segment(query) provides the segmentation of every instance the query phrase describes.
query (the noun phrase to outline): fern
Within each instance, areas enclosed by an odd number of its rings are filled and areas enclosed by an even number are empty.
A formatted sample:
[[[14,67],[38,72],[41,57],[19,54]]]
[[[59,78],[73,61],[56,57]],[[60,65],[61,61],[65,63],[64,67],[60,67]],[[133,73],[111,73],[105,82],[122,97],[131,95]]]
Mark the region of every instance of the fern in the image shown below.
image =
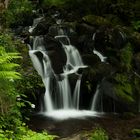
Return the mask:
[[[14,59],[21,58],[21,56],[19,56],[19,53],[7,53],[4,48],[5,47],[0,46],[0,79],[20,79],[20,74],[17,72],[15,72],[15,68],[19,66],[18,64],[12,62]]]
[[[12,70],[20,65],[13,63],[12,63],[7,63],[0,65],[0,70]]]
[[[9,79],[20,79],[20,74],[18,72],[10,71],[0,71],[0,78],[2,79],[6,79],[4,78]]]
[[[17,71],[16,73],[16,68],[20,66],[14,62],[17,58],[21,58],[21,56],[19,56],[19,53],[8,52],[8,53],[6,52],[4,47],[0,45],[0,115],[3,114],[9,113],[8,112],[9,108],[11,108],[11,105],[12,107],[14,101],[15,101],[15,99],[16,94],[14,90],[14,86],[12,85],[14,85],[13,81],[16,79],[20,79],[21,76],[20,75]],[[14,100],[11,100],[13,99],[14,97]]]

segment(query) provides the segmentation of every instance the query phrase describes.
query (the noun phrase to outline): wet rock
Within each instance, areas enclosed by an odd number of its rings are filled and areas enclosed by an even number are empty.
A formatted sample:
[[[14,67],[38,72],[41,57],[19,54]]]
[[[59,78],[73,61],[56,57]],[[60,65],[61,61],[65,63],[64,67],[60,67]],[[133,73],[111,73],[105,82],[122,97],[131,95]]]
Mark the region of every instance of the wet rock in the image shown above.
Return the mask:
[[[45,42],[46,50],[50,58],[53,69],[56,74],[62,73],[63,72],[63,68],[66,63],[66,55],[64,49],[62,47],[61,43],[53,38],[46,36],[45,35],[45,40],[44,38]]]
[[[103,95],[104,94],[114,99],[114,100],[118,100],[118,96],[117,98],[114,88],[114,85],[110,82],[106,80],[104,80],[101,82],[100,89],[100,93],[101,91]]]
[[[96,30],[94,26],[89,25],[85,23],[77,23],[76,26],[76,31],[79,35],[82,34],[89,34],[93,35],[93,34]]]
[[[48,18],[42,18],[42,20],[37,24],[33,30],[32,35],[35,36],[44,35],[48,33],[49,27],[53,24],[55,24],[55,20],[52,18],[46,17]]]
[[[83,61],[85,65],[91,66],[95,66],[96,64],[100,62],[100,60],[98,56],[93,54],[86,54],[82,56]]]

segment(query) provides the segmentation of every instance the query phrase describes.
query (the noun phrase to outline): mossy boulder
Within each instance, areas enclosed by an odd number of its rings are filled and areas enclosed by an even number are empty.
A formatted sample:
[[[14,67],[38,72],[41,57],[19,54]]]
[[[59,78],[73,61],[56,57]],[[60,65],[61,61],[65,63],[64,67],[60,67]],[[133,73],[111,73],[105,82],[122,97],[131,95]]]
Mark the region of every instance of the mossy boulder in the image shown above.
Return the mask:
[[[103,17],[94,15],[88,15],[86,16],[85,16],[82,18],[84,22],[89,24],[90,25],[98,26],[105,25],[109,25],[110,23],[108,20]]]
[[[129,81],[128,75],[120,73],[117,73],[114,78],[116,82],[114,85],[114,90],[116,93],[116,94],[121,101],[127,104],[133,104],[135,101],[133,93],[133,88],[131,82],[132,81]]]

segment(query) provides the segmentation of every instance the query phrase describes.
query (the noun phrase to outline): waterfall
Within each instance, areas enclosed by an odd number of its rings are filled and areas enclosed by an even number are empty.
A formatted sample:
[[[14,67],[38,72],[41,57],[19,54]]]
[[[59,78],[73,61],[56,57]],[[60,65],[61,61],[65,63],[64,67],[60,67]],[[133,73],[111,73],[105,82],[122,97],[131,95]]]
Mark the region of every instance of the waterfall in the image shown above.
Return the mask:
[[[33,50],[40,50],[44,51],[45,49],[43,36],[36,36],[33,41]]]
[[[63,72],[59,74],[56,74],[53,69],[51,64],[51,60],[48,54],[49,54],[49,49],[47,52],[47,42],[45,42],[43,36],[38,36],[34,37],[33,47],[30,47],[29,54],[32,61],[34,67],[38,73],[41,77],[45,87],[45,90],[43,108],[41,108],[41,112],[46,115],[49,116],[54,117],[56,118],[59,113],[59,117],[63,118],[67,116],[71,117],[78,116],[91,116],[96,115],[92,112],[87,110],[82,112],[79,110],[80,98],[80,90],[82,74],[79,74],[78,71],[80,69],[86,68],[87,66],[83,64],[83,62],[79,52],[76,48],[76,47],[72,45],[68,36],[64,35],[64,32],[62,28],[58,31],[58,35],[53,38],[56,39],[60,42],[62,46],[61,46],[64,50],[67,59],[66,63],[63,68]],[[75,83],[73,91],[71,88],[70,79],[71,74],[75,75],[75,79],[77,76],[77,78],[74,83]]]
[[[66,37],[66,39],[69,44],[70,45],[66,45],[61,42],[61,35],[56,37],[58,39],[60,39],[60,41],[62,44],[62,48],[63,48],[65,52],[67,57],[67,61],[66,64],[63,69],[63,73],[62,73],[58,76],[62,78],[61,79],[55,78],[59,90],[58,94],[60,94],[55,98],[59,98],[56,100],[59,100],[59,104],[61,101],[60,109],[71,109],[71,108],[75,109],[79,109],[79,101],[80,91],[81,79],[82,75],[79,75],[77,72],[79,68],[83,68],[88,67],[83,64],[80,54],[76,48],[70,44],[70,41],[67,36],[63,36],[62,34],[62,38]],[[51,65],[51,61],[48,55],[48,53],[45,49],[44,42],[44,40],[42,36],[38,36],[34,38],[34,40],[33,47],[29,50],[29,54],[35,69],[41,77],[46,89],[44,97],[44,101],[45,109],[41,109],[44,110],[46,111],[44,112],[50,112],[54,110],[55,110],[55,103],[54,102],[52,98],[52,92],[51,87],[56,86],[52,84],[51,78],[53,77],[57,77],[57,75],[55,74]],[[72,74],[76,74],[78,77],[77,82],[76,82],[74,91],[72,94],[69,80],[69,75]],[[58,108],[58,106],[56,106],[57,110]]]
[[[101,62],[105,62],[107,58],[107,57],[104,56],[98,51],[94,48],[93,53],[95,54],[100,58]],[[92,37],[92,40],[95,41],[96,33],[94,33]]]
[[[51,81],[50,79],[53,74],[53,70],[52,69],[50,60],[47,54],[42,51],[38,50],[29,50],[29,54],[32,61],[35,69],[36,69],[38,73],[42,78],[42,80],[45,86],[45,90],[46,89],[44,98],[45,110],[50,111],[54,110],[53,109],[53,102],[51,98],[51,92],[50,87]],[[42,108],[41,110],[43,110]]]
[[[49,112],[53,111],[54,107],[53,108],[53,103],[51,97],[50,87],[51,81],[50,77],[46,77],[48,78],[43,79],[43,83],[44,83],[46,89],[44,99],[45,111]]]
[[[70,41],[68,37],[64,35],[60,35],[55,37],[56,38],[60,41],[65,52],[67,57],[67,61],[66,64],[63,69],[63,74],[60,75],[63,76],[64,80],[61,81],[63,82],[59,82],[59,86],[62,93],[62,99],[64,103],[63,106],[64,110],[66,107],[67,109],[70,108],[79,109],[79,104],[80,90],[81,80],[81,76],[82,75],[77,74],[77,72],[79,68],[83,68],[88,67],[83,64],[80,54],[76,48],[70,44]],[[78,77],[75,87],[74,92],[72,95],[68,78],[70,74],[72,74],[74,73],[79,76]],[[67,45],[62,42],[62,38],[64,38],[68,41],[65,42],[68,42],[68,45]],[[72,96],[73,94],[73,98]]]
[[[32,33],[34,29],[43,18],[44,17],[41,17],[34,19],[32,28],[30,25],[29,29],[29,32]]]
[[[67,74],[66,76],[65,74],[63,78],[64,78],[62,81],[58,81],[59,89],[60,89],[61,99],[63,109],[67,109],[71,108],[72,104],[71,95],[71,91],[69,82]]]
[[[98,51],[94,49],[93,52],[95,54],[100,58],[101,62],[105,62],[107,57],[105,57]]]
[[[99,91],[100,85],[97,85],[97,87],[94,95],[92,101],[91,110],[93,111],[97,111],[97,107],[99,106],[100,103],[100,111],[103,112],[103,98],[101,94],[100,93],[100,89]],[[101,62],[106,62],[106,58],[108,58],[104,56],[98,51],[94,48],[93,53],[95,54],[100,58]],[[92,37],[92,40],[95,41],[96,33],[94,33]]]
[[[99,91],[99,86],[98,84],[95,92],[95,93],[93,97],[91,108],[92,111],[97,111],[97,106],[100,98]]]
[[[67,66],[69,64],[73,66],[73,67],[76,66],[83,66],[84,65],[82,61],[81,57],[78,51],[74,46],[70,45],[63,45],[63,47],[66,53],[67,57]]]
[[[79,109],[80,93],[81,77],[82,77],[80,74],[77,80],[74,92],[73,103],[74,103],[74,107],[77,109]]]

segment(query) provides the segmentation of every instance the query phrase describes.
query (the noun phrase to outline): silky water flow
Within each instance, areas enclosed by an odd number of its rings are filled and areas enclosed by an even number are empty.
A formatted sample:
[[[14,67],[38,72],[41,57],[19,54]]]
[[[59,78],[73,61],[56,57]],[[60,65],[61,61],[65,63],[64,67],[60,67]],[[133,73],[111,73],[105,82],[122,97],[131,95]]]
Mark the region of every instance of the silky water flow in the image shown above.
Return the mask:
[[[38,73],[41,77],[45,87],[44,103],[41,107],[41,111],[39,113],[55,119],[62,119],[73,118],[91,116],[96,116],[99,114],[94,110],[95,106],[94,108],[93,106],[96,105],[96,100],[97,96],[95,96],[92,102],[93,102],[91,107],[89,107],[89,110],[80,110],[80,90],[82,74],[78,73],[79,68],[86,68],[87,66],[83,64],[83,62],[79,52],[70,42],[68,36],[62,34],[62,35],[55,36],[55,39],[59,40],[66,54],[67,60],[65,65],[63,69],[63,73],[59,74],[60,75],[55,74],[55,73],[52,67],[50,58],[49,57],[47,50],[45,48],[44,43],[45,45],[44,40],[42,36],[38,36],[34,37],[33,44],[29,51],[29,55],[32,61],[34,67]],[[75,88],[73,92],[72,94],[72,92],[70,84],[69,77],[70,74],[74,74],[77,76],[77,80],[75,84]],[[51,88],[52,88],[57,85],[58,90],[57,93],[53,94]],[[67,39],[68,44],[64,44],[61,40],[63,38]],[[54,76],[56,85],[53,84],[55,83],[51,81]],[[98,91],[98,87],[96,91],[95,93],[99,92]],[[56,100],[52,100],[54,99],[54,94]]]

